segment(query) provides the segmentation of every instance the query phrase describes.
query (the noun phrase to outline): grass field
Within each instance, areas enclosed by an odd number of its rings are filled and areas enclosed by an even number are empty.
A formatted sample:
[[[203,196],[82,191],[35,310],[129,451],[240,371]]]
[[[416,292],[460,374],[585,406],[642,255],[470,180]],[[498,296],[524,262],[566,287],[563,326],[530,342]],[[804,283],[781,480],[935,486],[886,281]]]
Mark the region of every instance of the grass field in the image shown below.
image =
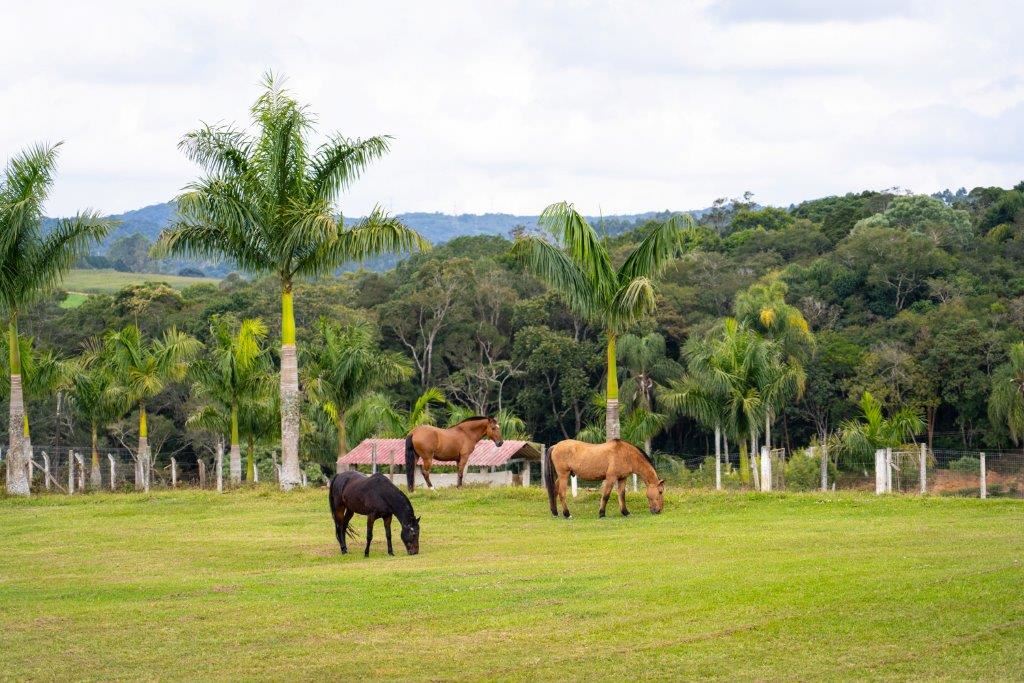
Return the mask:
[[[216,494],[203,492],[0,499],[0,679],[442,679],[616,680],[693,678],[770,679],[875,678],[1024,679],[1024,505],[1017,501],[814,495],[666,494],[666,513],[652,517],[634,493],[634,515],[596,518],[596,493],[581,493],[570,521],[550,518],[540,489],[417,492],[412,499],[422,519],[421,555],[407,557],[395,532],[397,557],[387,557],[379,523],[371,557],[338,555],[323,489],[284,494],[267,489]],[[360,549],[366,526],[356,517],[361,537],[349,546]]]
[[[127,285],[148,282],[163,282],[176,289],[180,289],[194,284],[219,282],[218,278],[189,277],[174,275],[122,272],[111,269],[73,269],[65,277],[61,287],[69,292],[69,296],[61,305],[71,308],[80,305],[86,298],[81,294],[113,293]]]

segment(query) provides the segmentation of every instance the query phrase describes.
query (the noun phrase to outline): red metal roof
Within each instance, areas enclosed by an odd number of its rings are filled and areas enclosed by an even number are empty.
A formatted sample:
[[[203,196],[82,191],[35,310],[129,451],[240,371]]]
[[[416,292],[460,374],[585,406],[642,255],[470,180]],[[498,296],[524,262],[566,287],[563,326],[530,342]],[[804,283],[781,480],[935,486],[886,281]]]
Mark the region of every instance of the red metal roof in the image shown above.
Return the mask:
[[[474,467],[495,467],[504,465],[511,459],[520,458],[530,460],[540,460],[540,453],[533,445],[525,441],[505,440],[500,448],[489,440],[481,440],[469,458],[468,465]],[[404,466],[405,460],[405,439],[368,439],[363,441],[341,458],[340,463],[344,465],[372,465],[372,446],[376,445],[377,466],[389,465],[393,456],[395,465]]]

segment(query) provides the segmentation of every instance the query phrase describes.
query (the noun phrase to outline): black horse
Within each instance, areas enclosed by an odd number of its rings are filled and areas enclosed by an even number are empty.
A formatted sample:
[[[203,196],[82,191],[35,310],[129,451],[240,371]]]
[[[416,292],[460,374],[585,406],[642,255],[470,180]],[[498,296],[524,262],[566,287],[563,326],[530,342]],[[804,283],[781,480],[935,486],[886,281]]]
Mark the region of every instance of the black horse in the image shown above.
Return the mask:
[[[347,553],[346,535],[355,535],[355,531],[347,526],[355,513],[367,515],[367,537],[364,555],[368,558],[375,520],[379,518],[384,520],[388,554],[393,555],[391,528],[392,516],[397,516],[401,526],[401,537],[410,555],[417,555],[419,548],[419,521],[407,496],[402,492],[385,476],[379,473],[368,477],[352,470],[336,474],[331,480],[329,490],[329,502],[342,555]]]

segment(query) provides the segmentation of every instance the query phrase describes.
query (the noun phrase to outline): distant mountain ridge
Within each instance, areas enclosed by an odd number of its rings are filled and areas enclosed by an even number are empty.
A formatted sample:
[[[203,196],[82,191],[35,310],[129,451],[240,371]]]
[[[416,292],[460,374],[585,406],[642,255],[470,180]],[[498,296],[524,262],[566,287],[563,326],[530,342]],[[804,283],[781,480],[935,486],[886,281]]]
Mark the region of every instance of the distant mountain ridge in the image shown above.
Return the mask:
[[[484,235],[506,235],[514,228],[521,225],[527,228],[535,228],[538,223],[539,215],[516,215],[503,213],[469,214],[452,215],[438,212],[405,212],[395,216],[409,227],[415,229],[433,244],[439,244],[461,236]],[[162,229],[173,221],[175,214],[175,205],[173,201],[147,206],[108,217],[121,222],[106,238],[99,249],[104,250],[113,242],[120,238],[141,234],[151,241],[155,241]],[[667,212],[650,212],[587,218],[598,230],[603,223],[612,235]],[[690,212],[696,219],[704,210]],[[361,218],[346,218],[346,222],[356,222]],[[48,219],[51,225],[54,219]]]

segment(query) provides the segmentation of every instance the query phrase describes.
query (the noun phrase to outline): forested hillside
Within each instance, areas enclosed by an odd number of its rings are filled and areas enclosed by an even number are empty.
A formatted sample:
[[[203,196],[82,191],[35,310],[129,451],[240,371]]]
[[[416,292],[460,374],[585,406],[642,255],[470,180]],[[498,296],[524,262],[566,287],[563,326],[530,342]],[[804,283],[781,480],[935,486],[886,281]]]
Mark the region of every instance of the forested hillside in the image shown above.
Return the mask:
[[[780,404],[773,427],[775,443],[796,448],[827,437],[856,412],[858,399],[867,389],[889,410],[910,406],[926,420],[925,436],[939,447],[1010,447],[1008,420],[988,418],[994,376],[1012,377],[1022,370],[1005,367],[1011,345],[1024,339],[1024,185],[1013,189],[983,188],[931,196],[868,192],[806,201],[790,209],[760,208],[742,201],[720,203],[701,217],[680,257],[672,262],[656,284],[657,314],[637,325],[629,343],[618,346],[625,433],[653,438],[653,449],[669,453],[705,453],[711,448],[710,430],[661,400],[685,376],[690,353],[706,339],[721,336],[723,318],[735,315],[738,296],[766,326],[775,315],[802,315],[814,339],[802,361],[805,388]],[[426,388],[437,387],[452,401],[480,414],[505,409],[521,417],[533,438],[550,443],[603,423],[604,344],[599,332],[571,314],[560,299],[510,257],[511,240],[502,235],[459,236],[384,272],[359,271],[295,288],[300,355],[322,345],[321,318],[346,324],[365,321],[384,347],[411,360],[415,376],[383,388],[383,399],[397,412],[405,411]],[[21,327],[40,346],[70,357],[107,331],[136,321],[148,336],[175,326],[208,342],[212,315],[263,319],[277,336],[279,304],[276,285],[232,275],[218,285],[200,285],[178,292],[161,285],[134,286],[111,296],[92,296],[79,309],[61,310],[59,294],[33,308]],[[199,453],[210,444],[208,434],[185,428],[185,418],[196,406],[186,382],[172,385],[157,402],[150,428],[164,448]],[[30,401],[35,443],[52,441],[58,414],[64,441],[86,442],[85,431],[53,397]],[[337,446],[334,425],[309,402],[303,437],[305,457],[331,463]],[[617,265],[656,223],[652,221],[605,239]],[[630,412],[646,407],[658,417],[653,427],[629,431]],[[353,416],[347,438],[354,443],[371,428]],[[132,426],[128,417],[105,434],[113,442]]]

